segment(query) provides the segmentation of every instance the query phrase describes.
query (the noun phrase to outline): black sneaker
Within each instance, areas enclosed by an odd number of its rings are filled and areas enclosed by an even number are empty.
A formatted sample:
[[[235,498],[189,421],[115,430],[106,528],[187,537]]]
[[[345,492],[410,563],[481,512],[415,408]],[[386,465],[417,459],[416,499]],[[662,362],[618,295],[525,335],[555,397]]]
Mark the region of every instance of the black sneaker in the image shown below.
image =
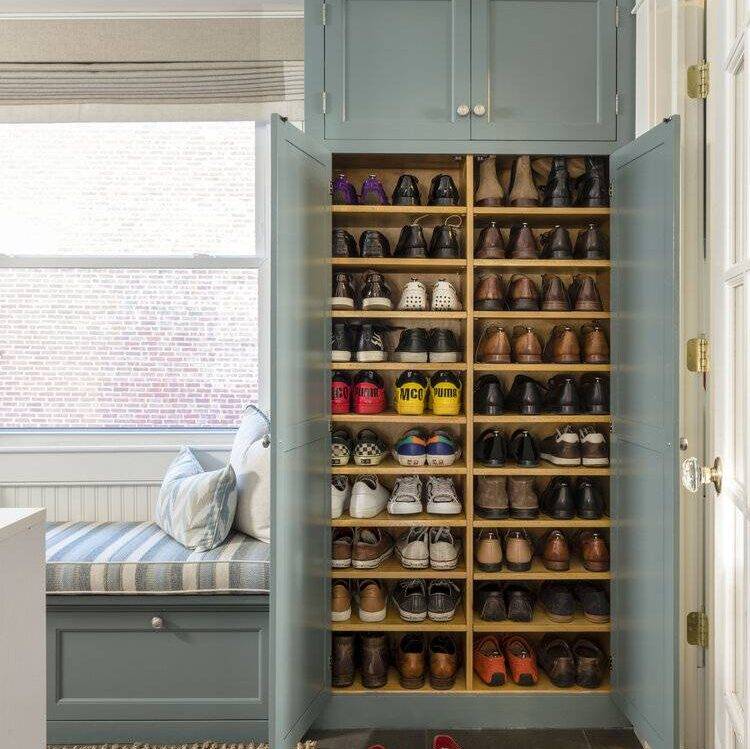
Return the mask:
[[[393,309],[393,305],[391,297],[391,290],[383,275],[377,272],[371,271],[366,274],[364,284],[362,290],[362,310],[389,310]]]
[[[362,323],[359,328],[356,340],[356,350],[355,352],[356,360],[360,362],[380,362],[387,361],[387,351],[384,342],[384,329],[380,326],[369,323]]]
[[[346,362],[351,361],[354,342],[354,331],[352,326],[343,322],[335,321],[332,324],[331,337],[331,362]]]
[[[396,246],[394,250],[394,257],[407,258],[427,258],[427,245],[423,233],[422,227],[416,223],[405,225],[402,229]]]
[[[430,330],[428,342],[429,358],[431,362],[442,363],[459,362],[461,357],[461,353],[455,335],[452,330],[445,328],[434,328]]]
[[[364,230],[360,236],[359,243],[359,247],[360,255],[364,258],[381,258],[390,256],[390,245],[387,239],[381,232],[374,230]]]
[[[428,336],[427,331],[423,328],[410,328],[402,331],[400,337],[398,344],[393,355],[393,360],[399,362],[428,362]]]
[[[332,255],[334,258],[345,257],[358,257],[357,245],[356,241],[352,235],[344,229],[338,228],[334,228],[332,234]]]
[[[339,272],[334,274],[333,278],[331,300],[331,308],[335,310],[340,309],[355,309],[355,293],[351,277],[348,273]]]

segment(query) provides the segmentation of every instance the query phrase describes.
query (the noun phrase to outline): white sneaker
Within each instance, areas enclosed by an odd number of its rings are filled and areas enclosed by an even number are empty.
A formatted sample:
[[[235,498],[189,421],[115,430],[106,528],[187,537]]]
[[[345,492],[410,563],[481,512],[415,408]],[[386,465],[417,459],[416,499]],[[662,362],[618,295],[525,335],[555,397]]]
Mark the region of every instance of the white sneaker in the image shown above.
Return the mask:
[[[452,479],[448,477],[442,477],[432,476],[427,479],[426,494],[427,501],[426,506],[426,512],[432,514],[445,514],[449,515],[460,514],[462,510],[462,506],[458,496]]]
[[[403,567],[409,569],[424,569],[428,567],[430,559],[428,541],[428,529],[425,527],[412,527],[405,533],[400,536],[396,544],[396,554],[397,558]]]
[[[347,508],[349,504],[351,493],[351,486],[348,476],[334,475],[331,479],[331,518],[339,518]]]
[[[357,478],[351,493],[349,514],[353,518],[371,518],[376,516],[385,509],[390,495],[387,489],[381,485],[377,477],[373,475],[364,475]]]
[[[431,311],[458,311],[462,310],[462,305],[457,291],[454,285],[445,279],[439,279],[433,286],[431,296]]]
[[[403,288],[398,307],[399,310],[427,311],[427,292],[425,284],[413,277]]]
[[[429,564],[432,569],[441,570],[449,570],[453,569],[457,566],[461,548],[461,542],[460,538],[454,536],[448,527],[436,527],[429,530]]]
[[[387,508],[389,514],[400,515],[416,514],[422,512],[422,505],[423,483],[420,477],[415,475],[406,475],[398,478],[395,482]]]

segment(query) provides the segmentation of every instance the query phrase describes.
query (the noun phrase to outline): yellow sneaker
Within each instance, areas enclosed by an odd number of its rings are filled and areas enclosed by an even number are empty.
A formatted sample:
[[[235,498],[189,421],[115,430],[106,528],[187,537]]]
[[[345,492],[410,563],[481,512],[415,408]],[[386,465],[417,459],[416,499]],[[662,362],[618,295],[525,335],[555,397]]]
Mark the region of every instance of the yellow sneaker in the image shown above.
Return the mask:
[[[420,415],[424,413],[427,398],[428,380],[423,373],[412,370],[407,370],[399,375],[394,387],[394,406],[398,414],[409,415]]]
[[[429,409],[436,415],[448,416],[459,414],[461,410],[462,396],[462,383],[460,378],[453,372],[442,370],[434,373],[431,379],[429,394]]]

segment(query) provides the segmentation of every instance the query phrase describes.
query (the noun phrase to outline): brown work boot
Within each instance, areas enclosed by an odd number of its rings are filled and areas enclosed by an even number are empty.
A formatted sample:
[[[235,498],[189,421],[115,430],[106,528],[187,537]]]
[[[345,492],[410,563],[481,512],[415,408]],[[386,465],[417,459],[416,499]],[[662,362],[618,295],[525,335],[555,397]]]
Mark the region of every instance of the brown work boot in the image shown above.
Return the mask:
[[[490,528],[484,528],[479,531],[475,540],[474,547],[475,561],[480,570],[487,572],[495,572],[501,570],[503,557],[502,547],[499,535],[496,529]]]
[[[511,175],[511,186],[509,196],[509,205],[515,207],[539,206],[539,191],[534,182],[531,166],[531,161],[529,155],[523,155],[516,158],[514,163]]]
[[[497,161],[495,156],[489,156],[479,161],[479,183],[475,193],[474,202],[476,206],[501,206],[504,202],[504,191],[497,175]]]
[[[475,259],[501,259],[506,257],[503,237],[499,228],[495,221],[490,221],[489,225],[483,228],[480,232],[475,248],[474,255]]]
[[[557,571],[567,571],[570,567],[570,548],[567,540],[564,534],[559,530],[552,530],[547,535],[543,543],[542,561],[545,567],[550,570]]]
[[[544,274],[542,277],[542,300],[541,309],[545,311],[567,311],[571,309],[569,296],[563,283],[559,276],[551,274]]]
[[[505,330],[502,326],[496,325],[490,325],[485,327],[480,335],[476,351],[476,360],[481,363],[511,363],[511,343]]]
[[[365,688],[379,688],[385,686],[388,674],[388,646],[385,634],[364,633],[361,638],[361,669],[362,683]]]
[[[592,276],[585,274],[576,274],[570,288],[570,298],[574,310],[579,311],[599,311],[603,310],[602,300],[595,280]]]
[[[609,363],[610,357],[609,346],[606,335],[602,327],[596,322],[583,326],[581,333],[582,345],[583,362],[587,364],[604,363]]]
[[[506,253],[509,258],[516,259],[536,259],[540,256],[535,236],[527,223],[521,225],[515,225],[511,227],[508,243],[506,249]]]
[[[535,487],[534,478],[530,476],[518,476],[512,475],[507,477],[507,487],[508,501],[510,508],[510,517],[518,519],[530,519],[537,518],[539,514],[539,499]]]
[[[510,310],[517,311],[535,311],[539,310],[539,291],[535,282],[528,275],[514,275],[511,279],[507,293],[507,301]]]
[[[497,311],[506,309],[504,281],[498,273],[484,273],[480,277],[475,289],[474,300],[474,308],[478,311]]]
[[[424,634],[405,634],[398,642],[396,658],[396,664],[399,675],[399,681],[402,688],[409,689],[417,689],[422,687],[425,681],[426,659],[426,646]]]
[[[512,342],[513,360],[517,363],[531,364],[542,362],[542,344],[540,339],[533,328],[528,326],[516,326],[513,330],[513,338]]]
[[[508,518],[510,514],[508,494],[506,490],[506,476],[478,476],[474,496],[474,507],[476,514],[484,518],[499,519]]]
[[[429,674],[430,684],[433,689],[449,689],[454,686],[459,664],[458,652],[455,640],[449,635],[437,635],[431,639],[429,647]]]
[[[332,640],[332,687],[347,687],[352,685],[354,681],[355,668],[354,661],[354,635],[334,633]]]
[[[506,535],[505,542],[506,554],[505,558],[507,568],[512,571],[517,572],[528,571],[531,567],[533,556],[533,545],[527,533],[524,529],[512,529]]]
[[[558,325],[554,327],[544,351],[544,360],[548,362],[561,364],[578,363],[581,361],[581,353],[578,338],[574,330],[569,325]]]
[[[578,537],[578,543],[580,547],[581,560],[585,569],[594,572],[604,572],[609,570],[610,564],[609,550],[604,536],[598,531],[582,531]]]

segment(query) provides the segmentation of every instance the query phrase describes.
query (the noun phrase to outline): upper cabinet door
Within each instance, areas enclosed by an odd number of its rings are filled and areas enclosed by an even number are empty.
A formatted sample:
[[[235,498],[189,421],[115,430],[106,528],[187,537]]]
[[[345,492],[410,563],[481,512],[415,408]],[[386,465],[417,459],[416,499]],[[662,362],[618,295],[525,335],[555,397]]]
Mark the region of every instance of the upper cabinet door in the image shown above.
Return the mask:
[[[472,140],[600,140],[605,141],[616,140],[616,0],[474,0],[472,18]]]
[[[325,139],[372,139],[469,140],[471,123],[468,112],[470,89],[470,0],[328,0],[325,42],[325,76],[326,98]]]

